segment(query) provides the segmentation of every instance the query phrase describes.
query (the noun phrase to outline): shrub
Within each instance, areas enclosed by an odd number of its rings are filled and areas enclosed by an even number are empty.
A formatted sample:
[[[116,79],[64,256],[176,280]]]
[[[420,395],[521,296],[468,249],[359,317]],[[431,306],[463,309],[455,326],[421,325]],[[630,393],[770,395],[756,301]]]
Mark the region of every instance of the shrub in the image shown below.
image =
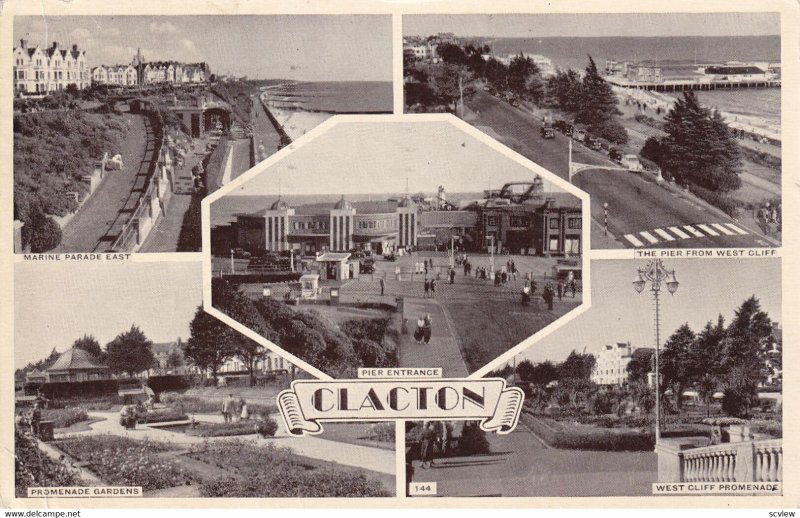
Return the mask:
[[[273,419],[269,417],[261,420],[256,421],[256,431],[263,437],[274,436],[278,429],[278,423]]]
[[[367,433],[367,438],[375,441],[384,442],[395,442],[396,425],[392,422],[381,422],[370,425],[369,429]]]
[[[758,422],[752,422],[750,426],[751,433],[757,433],[769,435],[774,438],[782,438],[782,423],[779,421],[762,421]]]
[[[67,408],[63,409],[44,409],[42,412],[42,421],[54,421],[54,428],[66,428],[76,423],[88,420],[88,413],[82,408]]]
[[[556,422],[535,416],[523,411],[521,421],[550,446],[556,448],[565,449],[609,451],[652,451],[655,445],[654,434],[651,430],[644,431],[624,429],[615,430],[611,429],[602,429],[585,426],[563,426]]]
[[[62,232],[60,227],[52,217],[46,216],[42,216],[28,221],[23,229],[28,227],[26,240],[30,247],[31,253],[41,253],[49,251],[55,248],[61,243],[62,237]]]
[[[624,144],[628,142],[628,135],[623,125],[617,119],[609,119],[599,126],[594,126],[590,127],[590,132],[595,135],[607,140],[612,143],[617,144]]]
[[[212,400],[194,396],[186,396],[171,392],[162,394],[161,399],[164,404],[178,412],[193,414],[216,414],[221,412],[221,399]],[[277,412],[277,407],[274,405],[252,403],[248,402],[248,410],[251,415],[269,415]]]
[[[145,491],[192,484],[193,477],[184,469],[158,454],[175,449],[173,445],[165,443],[157,443],[146,440],[139,441],[113,435],[92,435],[94,436],[77,437],[55,441],[55,445],[70,455],[85,463],[108,485],[129,486],[141,486]]]
[[[188,420],[188,417],[186,413],[174,408],[168,408],[164,409],[160,409],[148,411],[147,413],[139,416],[138,421],[141,423],[157,423]]]
[[[734,218],[738,216],[739,203],[734,199],[728,196],[689,183],[689,190],[698,197],[724,211],[725,213]]]
[[[188,428],[185,433],[192,436],[207,437],[220,437],[229,436],[248,435],[257,433],[257,423],[253,421],[244,420],[233,423],[204,423]]]
[[[480,429],[478,422],[468,421],[464,423],[461,437],[458,443],[459,452],[464,455],[486,454],[491,452],[490,444],[486,438],[486,433]]]
[[[82,485],[77,469],[66,462],[62,460],[57,461],[52,459],[38,448],[34,439],[26,432],[18,428],[15,431],[14,455],[15,459],[15,497],[27,497],[27,488],[32,487],[53,487],[76,486]]]

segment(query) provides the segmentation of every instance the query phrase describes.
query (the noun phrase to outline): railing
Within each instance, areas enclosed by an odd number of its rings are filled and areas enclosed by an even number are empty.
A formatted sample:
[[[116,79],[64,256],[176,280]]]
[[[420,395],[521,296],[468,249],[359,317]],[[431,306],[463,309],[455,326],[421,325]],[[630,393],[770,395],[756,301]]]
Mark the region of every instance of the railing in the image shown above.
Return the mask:
[[[131,216],[123,226],[119,235],[111,246],[111,251],[120,252],[130,252],[143,243],[154,221],[160,212],[160,208],[156,209],[157,213],[153,213],[152,201],[156,199],[160,201],[162,199],[159,187],[162,163],[162,151],[166,145],[165,140],[163,119],[157,110],[152,110],[148,114],[153,122],[153,126],[156,145],[153,155],[151,167],[144,189]]]
[[[659,482],[782,482],[783,457],[781,438],[768,440],[736,442],[704,447],[685,449],[664,443],[659,444],[656,449],[659,459]]]

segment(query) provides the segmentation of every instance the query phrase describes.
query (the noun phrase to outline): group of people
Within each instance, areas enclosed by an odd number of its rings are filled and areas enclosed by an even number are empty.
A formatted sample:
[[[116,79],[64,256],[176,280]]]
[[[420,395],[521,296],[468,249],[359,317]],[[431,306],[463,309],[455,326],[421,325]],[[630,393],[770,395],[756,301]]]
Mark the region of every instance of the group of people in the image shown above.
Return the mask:
[[[432,320],[431,316],[428,312],[425,316],[420,316],[417,320],[417,326],[414,334],[414,338],[417,344],[429,344],[432,332]]]
[[[244,398],[240,398],[237,402],[233,397],[233,394],[228,394],[228,396],[223,399],[221,406],[221,412],[225,423],[230,423],[234,421],[235,416],[238,416],[242,420],[246,420],[250,418],[250,414],[247,403]]]
[[[424,298],[431,298],[435,297],[436,289],[436,282],[434,278],[428,279],[426,276],[424,283]]]
[[[422,424],[420,455],[421,469],[429,469],[434,464],[434,456],[438,453],[438,457],[445,457],[449,455],[452,445],[453,428],[451,423],[442,421],[427,421]]]
[[[16,421],[16,425],[21,429],[28,429],[31,434],[38,437],[40,433],[40,427],[42,420],[42,412],[44,408],[46,408],[48,400],[44,397],[42,393],[38,392],[33,404],[33,405],[29,411],[20,411],[17,416]]]

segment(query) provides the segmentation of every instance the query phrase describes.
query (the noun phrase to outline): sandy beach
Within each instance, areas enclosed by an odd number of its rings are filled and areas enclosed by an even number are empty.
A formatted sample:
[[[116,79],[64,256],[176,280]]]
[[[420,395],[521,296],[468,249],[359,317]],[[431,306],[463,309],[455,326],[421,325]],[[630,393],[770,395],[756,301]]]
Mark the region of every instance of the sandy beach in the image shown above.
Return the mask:
[[[295,103],[288,99],[271,95],[269,90],[265,90],[260,97],[262,102],[266,107],[289,137],[293,141],[300,137],[332,116],[332,113],[320,112],[310,112],[304,110]]]
[[[781,128],[765,118],[721,111],[721,115],[731,128],[762,136],[775,141],[781,141]],[[657,92],[623,88],[614,86],[613,88],[619,99],[624,102],[627,98],[634,102],[641,102],[653,111],[660,107],[664,111],[668,111],[677,99]]]

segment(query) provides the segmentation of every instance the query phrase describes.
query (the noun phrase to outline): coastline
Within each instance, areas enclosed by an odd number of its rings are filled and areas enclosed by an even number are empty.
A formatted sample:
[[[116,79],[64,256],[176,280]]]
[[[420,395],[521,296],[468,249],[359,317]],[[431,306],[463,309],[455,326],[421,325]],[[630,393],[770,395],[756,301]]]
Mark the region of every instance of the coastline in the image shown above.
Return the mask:
[[[720,111],[723,118],[729,127],[779,142],[782,142],[781,126],[766,118],[751,115]],[[670,110],[677,99],[673,97],[656,92],[642,90],[628,89],[623,87],[611,86],[621,101],[628,99],[645,104],[654,111],[657,107],[665,111]]]

